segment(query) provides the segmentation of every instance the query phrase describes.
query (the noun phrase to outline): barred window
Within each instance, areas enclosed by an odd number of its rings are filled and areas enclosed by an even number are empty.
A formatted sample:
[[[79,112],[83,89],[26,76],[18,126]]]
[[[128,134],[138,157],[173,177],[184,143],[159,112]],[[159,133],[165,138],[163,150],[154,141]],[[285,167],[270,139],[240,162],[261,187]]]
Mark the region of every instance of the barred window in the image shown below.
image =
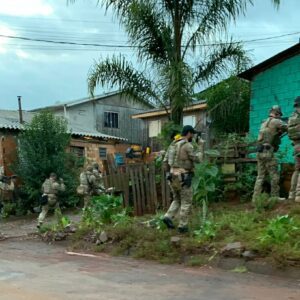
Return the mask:
[[[119,128],[119,122],[118,117],[119,117],[118,113],[112,112],[104,112],[104,127],[111,128]]]

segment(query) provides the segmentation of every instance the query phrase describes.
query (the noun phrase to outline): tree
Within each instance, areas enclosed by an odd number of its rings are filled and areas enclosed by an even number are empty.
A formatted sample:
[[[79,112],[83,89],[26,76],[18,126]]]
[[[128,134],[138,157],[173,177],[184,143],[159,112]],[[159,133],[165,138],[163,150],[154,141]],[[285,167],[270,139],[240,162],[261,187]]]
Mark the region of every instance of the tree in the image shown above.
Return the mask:
[[[26,125],[24,130],[19,137],[17,175],[21,178],[23,187],[28,197],[30,206],[33,206],[35,201],[39,198],[42,182],[48,177],[51,172],[55,172],[60,177],[64,179],[67,187],[66,196],[70,195],[75,190],[76,182],[76,173],[73,167],[74,165],[71,161],[73,158],[65,151],[70,142],[71,135],[67,131],[67,124],[65,120],[59,117],[54,116],[51,112],[42,112],[34,116],[30,124]]]
[[[250,101],[250,83],[237,77],[233,76],[202,92],[197,95],[198,98],[207,100],[208,109],[212,122],[212,126],[215,131],[220,134],[237,133],[243,133],[248,132],[249,123]]]
[[[170,119],[176,124],[180,124],[182,120],[182,114],[184,107],[190,103],[194,94],[195,86],[200,86],[227,73],[232,65],[247,65],[249,61],[240,43],[236,43],[231,40],[226,43],[219,43],[218,39],[227,33],[228,24],[240,15],[245,13],[248,4],[252,4],[253,0],[146,0],[99,0],[107,9],[112,8],[129,37],[130,44],[136,48],[141,66],[140,70],[135,69],[132,63],[126,60],[123,55],[117,56],[95,63],[89,74],[88,84],[90,93],[93,94],[98,85],[110,85],[119,87],[123,94],[129,96],[136,101],[151,103],[165,108],[169,112],[170,106]],[[271,0],[275,5],[279,5],[280,0]],[[74,2],[77,0],[70,0],[67,2]]]

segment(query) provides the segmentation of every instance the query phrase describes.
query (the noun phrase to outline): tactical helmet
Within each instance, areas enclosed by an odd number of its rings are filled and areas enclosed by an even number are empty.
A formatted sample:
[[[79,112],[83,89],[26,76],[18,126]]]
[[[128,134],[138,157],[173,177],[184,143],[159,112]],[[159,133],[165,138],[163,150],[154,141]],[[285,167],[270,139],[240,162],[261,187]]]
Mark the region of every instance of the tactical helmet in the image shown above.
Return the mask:
[[[270,108],[270,113],[274,113],[281,116],[283,115],[281,109],[282,108],[278,105],[273,105],[271,109]]]
[[[86,171],[92,172],[93,171],[93,167],[90,165],[86,167]]]
[[[55,178],[57,178],[57,174],[53,172],[51,174],[50,172],[50,177]]]
[[[299,96],[295,98],[294,103],[294,107],[299,107],[300,105],[300,96]]]
[[[95,162],[93,162],[92,165],[93,168],[98,169],[99,169],[99,164]]]
[[[185,136],[189,133],[195,134],[196,132],[194,128],[192,127],[194,126],[188,125],[187,125],[183,127],[182,132],[182,136]]]

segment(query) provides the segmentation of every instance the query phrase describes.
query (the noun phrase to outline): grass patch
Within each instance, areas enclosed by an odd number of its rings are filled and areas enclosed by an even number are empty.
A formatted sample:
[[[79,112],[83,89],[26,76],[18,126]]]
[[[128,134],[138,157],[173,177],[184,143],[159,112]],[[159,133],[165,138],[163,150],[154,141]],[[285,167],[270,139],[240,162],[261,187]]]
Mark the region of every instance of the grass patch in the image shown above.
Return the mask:
[[[131,218],[125,222],[101,225],[98,229],[82,224],[72,238],[74,249],[80,248],[93,251],[110,253],[114,255],[130,255],[136,258],[154,260],[164,263],[177,263],[186,261],[189,266],[197,266],[205,264],[209,261],[209,257],[219,255],[221,250],[226,244],[234,242],[241,242],[245,249],[255,252],[259,258],[265,258],[277,265],[300,265],[300,220],[300,205],[293,203],[276,204],[273,209],[260,211],[248,204],[233,205],[221,203],[210,206],[209,227],[199,231],[201,224],[198,207],[194,209],[190,224],[190,233],[185,235],[178,235],[175,230],[168,230],[160,224],[161,215],[138,218]],[[90,237],[94,234],[104,230],[110,240],[106,244],[97,245]],[[180,241],[176,243],[170,241],[172,236],[180,236]],[[152,223],[144,221],[154,220]]]

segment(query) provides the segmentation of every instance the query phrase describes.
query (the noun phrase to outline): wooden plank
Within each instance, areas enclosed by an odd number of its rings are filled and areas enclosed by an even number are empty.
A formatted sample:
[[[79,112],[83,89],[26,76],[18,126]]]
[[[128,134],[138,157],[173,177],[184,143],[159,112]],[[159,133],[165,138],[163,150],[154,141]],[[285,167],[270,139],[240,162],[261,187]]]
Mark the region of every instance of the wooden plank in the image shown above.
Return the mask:
[[[138,213],[137,199],[136,188],[135,181],[134,170],[133,168],[129,168],[129,172],[132,189],[133,195],[133,199],[134,213],[137,217]]]
[[[150,169],[152,173],[152,179],[153,185],[152,183],[153,189],[153,201],[155,209],[158,207],[157,198],[156,180],[155,177],[155,166],[153,163],[151,166],[150,164]]]
[[[149,178],[149,174],[146,163],[143,167],[143,171],[145,182],[145,198],[147,211],[150,212],[152,209],[151,204],[150,189]]]
[[[149,163],[148,167],[149,171],[148,170],[149,174],[148,172],[149,179],[150,193],[150,207],[153,209],[155,207],[154,198],[154,189],[152,177],[153,176],[151,166]]]
[[[129,203],[129,178],[128,174],[124,173],[122,177],[123,190],[124,194],[124,203],[125,207],[127,207],[128,208],[130,204]]]
[[[139,180],[138,167],[135,167],[134,170],[135,177],[136,189],[137,201],[137,205],[138,215],[141,216],[142,214],[141,193],[141,189]]]
[[[143,171],[143,167],[144,166],[140,165],[137,170],[138,171],[140,186],[141,205],[142,216],[143,215],[146,213],[147,210],[146,208],[145,185],[145,179]]]
[[[165,209],[166,207],[166,183],[165,172],[166,171],[162,170],[161,175],[161,187],[162,203],[162,208]]]

